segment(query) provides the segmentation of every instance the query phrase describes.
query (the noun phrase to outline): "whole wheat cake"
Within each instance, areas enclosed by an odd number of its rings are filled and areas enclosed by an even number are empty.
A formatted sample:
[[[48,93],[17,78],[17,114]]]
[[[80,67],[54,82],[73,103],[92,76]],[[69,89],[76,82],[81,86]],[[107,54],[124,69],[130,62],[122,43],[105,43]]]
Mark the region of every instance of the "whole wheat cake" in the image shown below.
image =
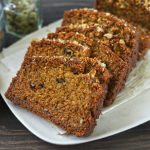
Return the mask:
[[[144,58],[145,55],[150,48],[150,30],[149,30],[138,25],[136,25],[137,29],[139,30],[141,34],[140,39],[140,44],[139,53],[139,57],[138,55],[139,60]]]
[[[90,57],[91,54],[91,50],[86,46],[84,46],[78,43],[71,41],[67,41],[59,39],[55,40],[57,39],[52,40],[48,39],[44,38],[46,39],[44,39],[37,41],[32,41],[32,42],[25,56],[25,57],[40,56],[58,56],[75,57]]]
[[[150,31],[150,23],[149,25],[150,19],[150,1],[148,0],[96,0],[96,8],[101,11],[104,11],[111,12],[111,13],[123,18],[130,22],[133,22],[140,25],[145,28],[149,29]]]
[[[92,46],[93,44],[93,39],[86,37],[84,34],[76,32],[60,32],[62,33],[56,32],[58,33],[49,33],[47,36],[48,39],[53,40],[64,40],[70,42],[68,41],[72,42],[83,45],[83,46],[88,47]]]
[[[112,104],[114,101],[117,95],[123,88],[125,84],[126,78],[128,74],[128,67],[126,62],[125,62],[120,58],[106,46],[101,44],[97,44],[94,40],[91,40],[96,38],[95,34],[96,35],[98,35],[97,31],[92,37],[90,32],[83,31],[81,32],[85,34],[81,34],[80,31],[76,28],[75,28],[74,32],[70,32],[70,28],[67,29],[63,31],[65,32],[52,33],[48,34],[48,38],[51,39],[56,39],[69,40],[73,41],[76,40],[76,42],[80,43],[89,47],[92,52],[91,55],[91,57],[95,57],[105,65],[106,65],[106,67],[110,72],[112,75],[112,77],[108,86],[108,92],[104,101],[104,106],[108,106]],[[76,29],[76,31],[79,31],[79,32],[75,32]]]
[[[142,59],[149,48],[150,50],[150,23],[149,25],[150,19],[150,1],[146,0],[136,0],[138,1],[130,0],[108,0],[96,0],[96,8],[100,11],[104,11],[109,12],[117,16],[122,18],[131,23],[135,25],[141,34],[140,41],[140,46],[139,59]]]
[[[103,100],[107,91],[107,85],[111,76],[107,70],[98,63],[96,59],[82,58],[65,58],[61,56],[57,57],[51,57],[33,57],[32,58],[26,57],[20,69],[17,74],[13,79],[5,95],[9,99],[15,104],[32,112],[52,122],[69,133],[80,137],[89,135],[93,130],[96,124],[96,120],[99,116],[103,104]]]
[[[131,65],[130,70],[136,65],[138,55],[139,47],[139,33],[135,27],[130,24],[129,25],[126,21],[108,13],[103,12],[99,12],[95,9],[92,9],[84,8],[82,9],[75,9],[67,11],[65,11],[63,19],[62,26],[69,26],[74,28],[76,25],[76,27],[81,26],[85,28],[87,28],[87,26],[99,26],[99,30],[102,34],[100,40],[101,40],[115,52],[120,57],[129,64]]]

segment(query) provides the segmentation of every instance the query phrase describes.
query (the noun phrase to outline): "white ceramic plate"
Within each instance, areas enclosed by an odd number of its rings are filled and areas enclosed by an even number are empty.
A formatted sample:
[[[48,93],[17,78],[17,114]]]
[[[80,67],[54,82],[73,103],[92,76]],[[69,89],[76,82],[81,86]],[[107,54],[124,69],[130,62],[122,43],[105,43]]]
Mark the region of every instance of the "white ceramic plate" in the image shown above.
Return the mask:
[[[69,135],[62,135],[58,134],[57,130],[53,128],[52,124],[33,114],[23,109],[18,107],[13,104],[8,100],[5,98],[4,94],[8,87],[11,80],[11,79],[14,75],[13,73],[8,71],[1,63],[0,65],[0,90],[3,98],[10,109],[13,113],[24,126],[35,135],[41,139],[47,142],[60,145],[68,145],[84,143],[96,140],[116,134],[124,131],[134,127],[150,120],[150,108],[149,110],[150,103],[149,99],[150,95],[150,90],[145,91],[144,93],[133,99],[132,100],[122,104],[110,111],[107,111],[107,113],[103,114],[97,122],[97,125],[94,131],[89,137],[83,138],[79,138]],[[28,47],[28,45],[33,37],[40,38],[46,36],[46,34],[50,31],[55,31],[55,29],[60,23],[60,21],[59,21],[46,27],[27,36],[21,40],[9,47],[8,49],[4,50],[4,56],[8,56],[17,51]]]

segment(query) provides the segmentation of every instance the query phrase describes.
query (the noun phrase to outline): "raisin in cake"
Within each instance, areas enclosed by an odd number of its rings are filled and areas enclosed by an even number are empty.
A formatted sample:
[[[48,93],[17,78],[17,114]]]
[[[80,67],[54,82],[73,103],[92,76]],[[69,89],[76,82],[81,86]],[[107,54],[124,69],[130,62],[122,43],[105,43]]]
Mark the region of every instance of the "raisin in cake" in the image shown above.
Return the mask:
[[[67,133],[73,134],[80,137],[89,135],[93,130],[96,124],[96,120],[99,116],[101,108],[103,104],[103,100],[107,91],[107,85],[109,81],[110,75],[108,71],[103,67],[98,64],[97,60],[93,59],[84,58],[82,59],[74,58],[52,57],[54,58],[46,57],[36,57],[32,58],[26,57],[19,71],[12,81],[5,95],[9,99],[14,103],[19,106],[28,110],[52,122],[63,129],[67,131]]]
[[[110,12],[118,16],[122,17],[127,20],[133,22],[134,22],[150,30],[150,23],[149,25],[150,19],[150,1],[148,0],[96,0],[96,8],[101,11],[105,11]]]

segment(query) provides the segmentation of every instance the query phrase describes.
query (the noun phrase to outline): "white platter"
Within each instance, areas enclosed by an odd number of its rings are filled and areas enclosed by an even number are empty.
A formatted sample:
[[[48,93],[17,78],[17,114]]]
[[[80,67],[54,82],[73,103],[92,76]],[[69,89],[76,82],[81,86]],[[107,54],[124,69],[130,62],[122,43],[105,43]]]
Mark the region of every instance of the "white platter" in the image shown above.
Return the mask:
[[[33,114],[23,109],[18,107],[13,104],[8,100],[5,98],[4,94],[8,87],[12,77],[15,76],[13,72],[8,71],[8,69],[0,63],[0,88],[1,94],[9,108],[18,119],[28,130],[41,139],[47,142],[60,145],[68,145],[84,143],[104,138],[124,131],[132,128],[150,120],[150,99],[149,101],[150,94],[150,90],[148,90],[144,92],[135,98],[120,105],[119,105],[113,109],[107,109],[97,122],[97,125],[94,131],[89,137],[83,138],[79,138],[69,135],[62,135],[58,134],[57,130],[53,128],[52,124]],[[8,56],[12,55],[13,53],[17,52],[22,49],[26,49],[29,45],[31,39],[45,37],[49,31],[55,31],[55,28],[60,25],[60,21],[58,21],[33,33],[27,36],[14,44],[8,48],[4,50],[3,54],[5,57]]]

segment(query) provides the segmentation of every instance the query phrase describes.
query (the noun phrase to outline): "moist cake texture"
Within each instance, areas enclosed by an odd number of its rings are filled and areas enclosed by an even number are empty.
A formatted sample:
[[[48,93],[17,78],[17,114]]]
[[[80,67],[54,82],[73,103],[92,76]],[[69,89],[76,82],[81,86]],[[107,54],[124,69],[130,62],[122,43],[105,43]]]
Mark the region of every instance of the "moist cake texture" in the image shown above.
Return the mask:
[[[17,74],[13,79],[8,89],[4,95],[15,104],[32,112],[50,121],[59,127],[65,130],[68,134],[72,134],[79,137],[88,136],[93,131],[96,124],[96,119],[98,119],[100,115],[102,107],[111,105],[114,101],[117,95],[123,88],[128,74],[136,64],[138,57],[142,58],[143,57],[148,46],[149,36],[146,35],[147,30],[141,28],[137,29],[133,25],[129,24],[124,20],[120,19],[109,13],[99,12],[94,9],[76,9],[64,12],[64,19],[61,27],[57,29],[56,33],[49,33],[47,37],[37,41],[33,41],[28,49],[21,67]],[[141,36],[141,41],[138,37]],[[137,32],[140,31],[141,35]]]
[[[142,59],[147,51],[150,49],[150,11],[150,1],[148,0],[110,0],[96,0],[96,8],[100,11],[104,11],[109,12],[119,17],[123,18],[129,22],[135,25],[140,33],[141,33],[140,42],[139,55],[139,59]]]
[[[55,124],[67,131],[67,133],[70,133],[80,137],[89,135],[93,130],[96,124],[96,120],[99,116],[103,104],[103,100],[107,91],[107,85],[111,76],[107,70],[98,63],[96,59],[82,58],[80,59],[76,58],[52,57],[35,57],[29,58],[26,57],[19,71],[12,81],[5,95],[9,99],[15,104],[27,109],[32,112],[46,119],[51,121]]]
[[[116,15],[122,17],[130,22],[135,22],[137,24],[141,25],[141,26],[150,30],[150,1],[148,0],[96,0],[96,8],[101,11],[106,11]]]
[[[86,9],[77,9],[66,11],[65,11],[62,25],[64,26],[68,26],[72,28],[78,28],[76,27],[87,28],[93,26],[93,29],[97,27],[100,35],[99,38],[100,42],[102,42],[105,44],[120,57],[129,64],[131,65],[131,68],[135,66],[137,60],[139,47],[139,34],[134,26],[133,26],[129,24],[124,20],[120,19],[109,13],[101,12],[96,11],[98,10],[93,9],[93,10],[85,8]]]
[[[69,37],[74,40],[75,39],[71,36],[67,36],[70,35],[72,35],[69,33],[73,33],[70,31],[74,31],[74,33],[78,33],[78,35],[81,35],[80,32],[84,34],[85,35],[87,40],[84,40],[84,45],[88,45],[91,51],[92,51],[91,56],[91,57],[96,58],[100,61],[105,64],[107,69],[109,70],[112,75],[112,77],[108,86],[108,92],[104,101],[104,106],[108,106],[112,104],[114,101],[117,95],[123,88],[125,84],[126,79],[128,74],[128,66],[126,62],[125,62],[120,58],[106,46],[97,42],[97,40],[96,41],[94,40],[89,43],[89,38],[92,39],[97,39],[97,37],[98,33],[97,32],[93,32],[93,34],[86,30],[80,30],[77,28],[71,29],[66,27],[66,28],[63,27],[64,30],[59,30],[61,31],[57,33],[50,33],[48,37],[53,39],[55,37],[56,39],[56,37],[60,39],[60,38],[64,40],[67,37],[67,40],[69,40]],[[78,38],[77,37],[76,41],[79,42],[82,40]],[[64,31],[65,32],[60,32],[62,31]]]

